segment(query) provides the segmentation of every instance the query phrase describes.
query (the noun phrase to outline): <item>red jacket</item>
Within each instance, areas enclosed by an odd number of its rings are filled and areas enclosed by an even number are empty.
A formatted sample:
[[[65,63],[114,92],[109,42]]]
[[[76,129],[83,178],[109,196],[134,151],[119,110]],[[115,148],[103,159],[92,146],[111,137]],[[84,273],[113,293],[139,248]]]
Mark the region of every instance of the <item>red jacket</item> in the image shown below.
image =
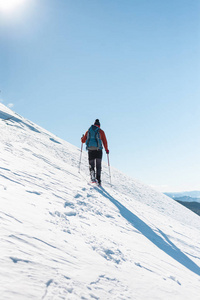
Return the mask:
[[[99,131],[100,133],[100,137],[103,143],[103,145],[105,149],[106,152],[108,152],[108,145],[105,133],[104,132],[101,128]],[[83,137],[81,139],[82,143],[85,143],[87,139],[88,130]],[[96,126],[100,128],[99,126],[95,125]]]

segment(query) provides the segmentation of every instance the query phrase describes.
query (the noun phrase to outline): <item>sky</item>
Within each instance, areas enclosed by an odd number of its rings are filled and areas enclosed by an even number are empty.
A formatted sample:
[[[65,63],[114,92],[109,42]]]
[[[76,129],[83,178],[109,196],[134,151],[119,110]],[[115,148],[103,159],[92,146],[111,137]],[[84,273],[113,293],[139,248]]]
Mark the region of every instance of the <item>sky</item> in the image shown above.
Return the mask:
[[[77,147],[81,147],[80,137],[98,117],[107,136],[110,153],[110,162],[112,166],[133,177],[163,192],[171,192],[191,190],[200,190],[200,157],[199,153],[200,143],[200,100],[200,1],[190,0],[67,0],[0,0],[0,101],[11,108],[16,112],[48,130]]]

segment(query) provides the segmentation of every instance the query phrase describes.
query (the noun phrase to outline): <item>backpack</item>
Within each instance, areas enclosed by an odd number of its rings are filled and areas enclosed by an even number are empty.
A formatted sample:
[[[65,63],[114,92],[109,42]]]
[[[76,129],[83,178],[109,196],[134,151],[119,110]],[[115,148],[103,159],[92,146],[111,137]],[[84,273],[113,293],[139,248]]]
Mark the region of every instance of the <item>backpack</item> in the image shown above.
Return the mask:
[[[89,129],[88,131],[86,143],[86,149],[89,150],[98,150],[103,149],[102,144],[102,142],[100,136],[100,128],[94,125],[92,125]]]

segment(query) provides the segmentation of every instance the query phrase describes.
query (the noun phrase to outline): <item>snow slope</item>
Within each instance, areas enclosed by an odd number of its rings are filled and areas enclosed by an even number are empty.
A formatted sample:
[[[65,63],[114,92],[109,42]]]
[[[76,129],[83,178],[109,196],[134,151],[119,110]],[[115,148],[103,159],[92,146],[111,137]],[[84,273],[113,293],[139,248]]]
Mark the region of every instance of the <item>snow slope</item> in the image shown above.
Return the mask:
[[[1,242],[0,253],[0,300],[55,299],[139,299],[199,299],[200,291],[200,218],[190,211],[166,196],[128,177],[111,167],[113,187],[109,185],[109,177],[107,165],[103,165],[102,181],[103,189],[89,185],[87,153],[83,152],[81,174],[78,173],[80,150],[13,112],[0,103],[0,126],[1,130],[0,145],[1,160],[0,169],[0,218],[1,222],[0,233]]]

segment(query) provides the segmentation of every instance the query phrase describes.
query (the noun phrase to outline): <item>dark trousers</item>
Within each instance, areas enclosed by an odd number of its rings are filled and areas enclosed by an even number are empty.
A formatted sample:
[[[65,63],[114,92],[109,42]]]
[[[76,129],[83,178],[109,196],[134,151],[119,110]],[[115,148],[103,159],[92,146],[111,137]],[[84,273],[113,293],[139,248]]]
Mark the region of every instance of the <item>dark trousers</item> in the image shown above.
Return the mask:
[[[102,150],[89,150],[88,153],[89,166],[90,172],[90,174],[92,170],[96,175],[96,178],[100,184],[101,180],[101,170],[102,154],[103,156]]]

